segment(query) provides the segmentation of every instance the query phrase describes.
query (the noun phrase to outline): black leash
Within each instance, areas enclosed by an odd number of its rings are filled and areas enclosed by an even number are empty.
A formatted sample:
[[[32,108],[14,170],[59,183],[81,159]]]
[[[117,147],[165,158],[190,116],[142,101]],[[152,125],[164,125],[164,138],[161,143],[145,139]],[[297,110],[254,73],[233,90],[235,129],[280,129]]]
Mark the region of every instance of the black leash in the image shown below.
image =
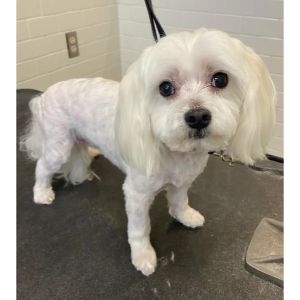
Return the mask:
[[[161,38],[167,35],[166,34],[163,28],[159,22],[154,12],[151,0],[145,0],[145,2],[147,9],[151,26],[152,32],[155,42],[158,42],[158,38],[157,33],[159,34],[160,38]]]

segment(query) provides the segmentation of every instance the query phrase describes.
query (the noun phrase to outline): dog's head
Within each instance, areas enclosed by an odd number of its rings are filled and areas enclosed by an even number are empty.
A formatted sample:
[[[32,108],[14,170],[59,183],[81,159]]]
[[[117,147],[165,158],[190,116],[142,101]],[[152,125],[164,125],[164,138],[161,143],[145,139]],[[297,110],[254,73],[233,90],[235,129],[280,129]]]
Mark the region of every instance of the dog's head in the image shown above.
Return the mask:
[[[155,45],[146,49],[135,63],[131,65],[121,82],[116,122],[116,138],[123,158],[131,165],[148,174],[153,174],[160,161],[160,154],[162,149],[179,152],[191,152],[195,151],[204,152],[226,149],[226,153],[235,160],[250,164],[256,160],[264,157],[265,149],[270,138],[275,116],[275,89],[269,73],[264,63],[256,53],[240,41],[231,37],[225,33],[214,30],[200,29],[192,33],[184,32],[173,34],[163,38]]]

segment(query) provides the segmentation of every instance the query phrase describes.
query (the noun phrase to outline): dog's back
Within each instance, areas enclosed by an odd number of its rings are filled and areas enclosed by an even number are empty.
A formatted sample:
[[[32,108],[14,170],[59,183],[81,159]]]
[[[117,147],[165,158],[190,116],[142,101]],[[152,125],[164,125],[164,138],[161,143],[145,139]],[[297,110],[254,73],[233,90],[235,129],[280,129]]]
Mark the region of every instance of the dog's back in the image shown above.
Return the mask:
[[[91,161],[87,153],[87,144],[94,146],[100,149],[103,154],[107,156],[111,153],[115,153],[114,130],[115,111],[118,99],[118,91],[119,83],[101,78],[95,78],[91,79],[74,79],[60,82],[50,87],[42,94],[32,99],[29,104],[32,115],[31,120],[27,127],[25,132],[20,141],[20,149],[26,151],[31,159],[36,160],[42,158],[51,165],[51,160],[55,160],[57,164],[63,165],[62,172],[66,178],[73,182],[82,182],[89,174],[84,171],[75,174],[72,170],[86,170]],[[120,161],[119,157],[107,157],[116,165],[120,166]],[[74,169],[73,165],[78,165]],[[83,168],[78,168],[79,164]]]

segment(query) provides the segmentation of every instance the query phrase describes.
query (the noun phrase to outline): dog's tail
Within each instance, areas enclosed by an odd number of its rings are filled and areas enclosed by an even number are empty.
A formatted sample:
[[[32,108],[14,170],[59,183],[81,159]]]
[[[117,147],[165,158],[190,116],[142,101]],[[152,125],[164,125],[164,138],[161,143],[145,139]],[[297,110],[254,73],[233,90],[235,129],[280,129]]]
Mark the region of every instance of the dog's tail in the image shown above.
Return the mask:
[[[44,130],[42,124],[43,124],[42,95],[31,99],[29,105],[31,112],[31,118],[28,124],[25,128],[24,134],[21,136],[19,144],[20,150],[26,152],[30,159],[37,160],[42,157],[44,153],[47,149],[44,149],[46,145]],[[94,155],[90,155],[88,146],[84,142],[74,141],[72,149],[65,163],[59,169],[57,175],[59,177],[64,177],[66,181],[74,184],[79,184],[86,180],[92,179],[93,175],[97,176],[91,171],[90,166]]]
[[[43,141],[43,135],[41,126],[39,120],[40,112],[41,96],[37,96],[30,100],[29,105],[31,112],[31,118],[29,122],[25,128],[23,135],[20,137],[19,148],[21,151],[25,151],[31,159],[36,160],[41,157],[42,153]]]
[[[65,178],[66,181],[74,185],[80,184],[86,180],[91,180],[93,177],[93,173],[90,168],[90,165],[93,159],[93,158],[88,151],[88,147],[85,143],[81,142],[76,142],[72,148],[70,156],[68,160],[61,168],[59,172],[60,175]]]

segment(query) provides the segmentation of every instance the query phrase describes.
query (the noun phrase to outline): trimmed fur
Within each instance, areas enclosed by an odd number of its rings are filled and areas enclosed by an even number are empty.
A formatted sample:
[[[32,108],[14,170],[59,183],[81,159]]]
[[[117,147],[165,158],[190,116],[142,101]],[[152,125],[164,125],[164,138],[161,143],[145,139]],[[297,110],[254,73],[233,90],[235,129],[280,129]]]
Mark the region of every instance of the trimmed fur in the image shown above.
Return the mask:
[[[62,172],[72,183],[77,184],[89,178],[91,159],[88,155],[86,145],[100,149],[101,153],[127,175],[123,185],[128,219],[128,239],[131,249],[131,259],[136,268],[146,275],[153,273],[156,267],[156,254],[150,242],[150,225],[149,210],[156,194],[163,189],[167,190],[170,215],[185,225],[194,228],[204,225],[204,217],[188,205],[188,189],[197,176],[202,173],[207,163],[209,151],[225,150],[234,159],[249,164],[264,157],[275,117],[275,89],[269,73],[264,63],[253,50],[223,32],[203,28],[192,32],[183,32],[170,35],[162,39],[155,45],[146,49],[139,58],[129,69],[120,83],[102,78],[69,80],[55,84],[42,94],[31,101],[32,121],[21,143],[32,158],[37,159],[36,180],[34,187],[34,202],[41,204],[51,204],[55,196],[51,186],[51,177],[63,167]],[[193,134],[195,129],[189,127],[184,117],[187,112],[196,108],[208,110],[211,115],[211,121],[200,137]],[[212,77],[217,71],[228,74],[228,85],[222,89],[214,88],[211,83]],[[163,97],[158,90],[162,81],[171,81],[175,88],[175,94],[169,97]]]

